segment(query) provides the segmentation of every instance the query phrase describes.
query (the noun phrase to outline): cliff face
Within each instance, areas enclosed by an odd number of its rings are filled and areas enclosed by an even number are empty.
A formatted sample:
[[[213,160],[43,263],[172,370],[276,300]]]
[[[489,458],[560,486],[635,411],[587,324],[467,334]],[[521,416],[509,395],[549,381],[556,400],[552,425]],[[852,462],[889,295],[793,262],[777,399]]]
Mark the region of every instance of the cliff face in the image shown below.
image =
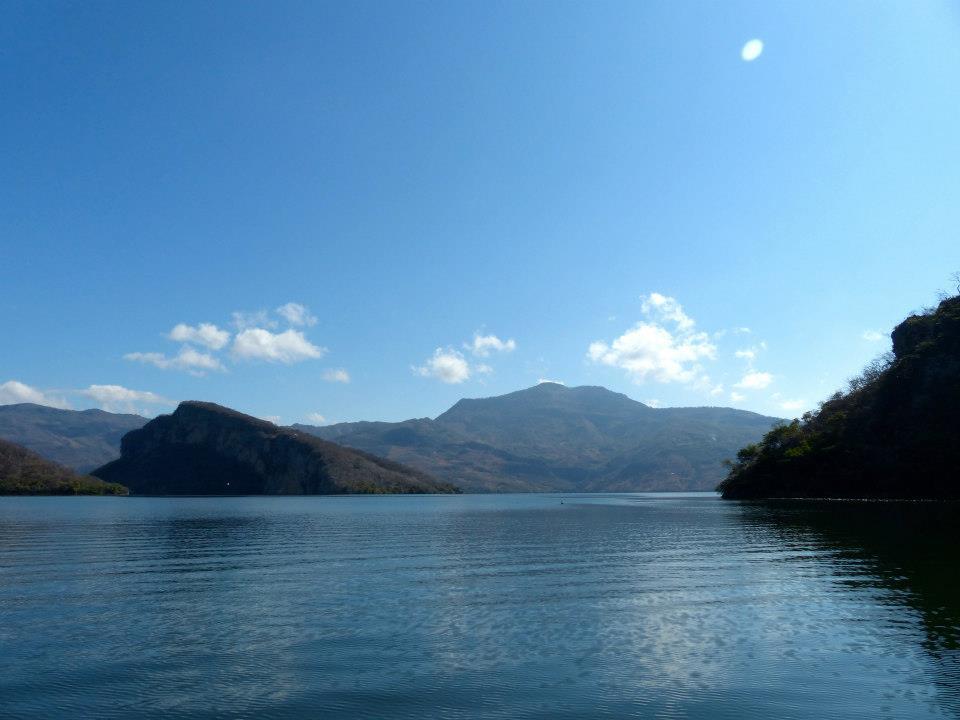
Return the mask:
[[[726,498],[802,497],[960,498],[960,296],[944,300],[935,311],[907,318],[892,331],[893,356],[872,366],[853,382],[847,394],[838,393],[823,404],[819,412],[770,431],[761,443],[743,448],[729,475],[718,487]]]
[[[436,481],[426,474],[389,461],[266,422],[211,403],[183,402],[172,415],[161,416],[124,436],[121,445],[121,458],[93,471],[96,477],[126,485],[132,492],[142,494],[269,494],[420,493],[455,492],[455,487]]]

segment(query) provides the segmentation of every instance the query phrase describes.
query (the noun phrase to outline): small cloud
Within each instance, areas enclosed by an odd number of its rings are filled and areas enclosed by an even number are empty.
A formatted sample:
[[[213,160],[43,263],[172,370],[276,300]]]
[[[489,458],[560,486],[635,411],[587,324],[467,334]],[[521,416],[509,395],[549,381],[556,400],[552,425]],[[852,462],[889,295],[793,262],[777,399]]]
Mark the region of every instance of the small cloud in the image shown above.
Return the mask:
[[[547,379],[545,378],[539,378],[536,384],[542,384],[547,383],[551,384],[566,385],[563,381]]]
[[[149,364],[161,369],[171,369],[185,371],[195,376],[201,376],[210,371],[224,371],[225,368],[219,359],[207,353],[203,353],[185,345],[176,356],[168,357],[162,353],[150,352],[145,353],[141,352],[128,353],[123,356],[125,360]]]
[[[232,313],[232,319],[231,324],[238,330],[244,330],[248,328],[258,327],[277,328],[277,322],[271,319],[268,313],[264,310],[253,312],[246,312],[236,311]]]
[[[719,339],[723,337],[728,333],[735,335],[752,334],[751,328],[742,326],[716,331],[713,335],[714,338]]]
[[[55,396],[15,380],[10,380],[0,384],[0,405],[5,405],[25,403],[31,403],[61,409],[70,409],[70,405],[65,398]]]
[[[412,368],[415,374],[425,377],[431,377],[448,384],[459,384],[470,378],[471,372],[469,365],[461,353],[452,348],[437,348],[431,358],[422,366]]]
[[[91,385],[85,390],[81,390],[80,394],[93,399],[104,410],[111,412],[145,414],[150,413],[138,407],[144,405],[174,406],[175,402],[152,392],[134,390],[117,385]]]
[[[644,314],[656,317],[662,322],[667,321],[675,323],[679,330],[691,330],[695,323],[683,310],[679,302],[674,298],[654,292],[647,296],[641,296],[642,303],[641,308]]]
[[[212,350],[218,350],[225,346],[230,340],[230,333],[220,329],[215,325],[210,323],[202,323],[196,327],[181,323],[175,326],[168,335],[169,339],[179,342],[192,343],[202,345]]]
[[[740,393],[731,390],[730,396],[730,400],[735,403],[739,403],[746,399],[746,396]]]
[[[874,330],[865,330],[861,335],[862,339],[869,342],[877,342],[881,341],[885,338],[884,334]]]
[[[261,419],[265,420],[274,424],[279,425],[281,421],[281,416],[277,415],[266,415],[261,417]]]
[[[306,417],[307,420],[312,423],[318,425],[322,425],[327,422],[326,418],[321,414],[317,412],[312,412],[314,413],[309,413]]]
[[[464,347],[469,350],[475,355],[479,357],[487,357],[493,352],[512,352],[517,347],[514,339],[502,340],[495,335],[485,335],[475,334],[472,343],[464,343]]]
[[[738,388],[755,390],[758,389],[763,389],[769,386],[773,380],[773,376],[769,373],[763,372],[751,371],[744,375],[742,379],[733,386]]]
[[[706,380],[699,362],[703,359],[715,359],[717,349],[706,333],[695,331],[695,322],[684,312],[680,303],[673,298],[655,292],[643,298],[642,311],[650,319],[640,322],[609,343],[600,341],[589,344],[587,358],[593,362],[623,369],[638,384],[650,379],[663,383],[677,382],[704,385]]]
[[[311,314],[306,306],[298,303],[289,302],[284,305],[277,308],[275,311],[291,325],[296,326],[311,326],[316,325],[318,318]]]
[[[795,411],[803,409],[807,406],[807,402],[803,399],[795,399],[791,400],[785,400],[780,403],[781,408],[788,411]]]
[[[324,356],[327,350],[308,341],[301,331],[289,329],[281,333],[274,333],[262,328],[256,327],[243,330],[236,335],[233,342],[232,352],[235,357],[242,359],[291,364],[311,359],[318,359]]]
[[[709,394],[715,397],[722,395],[724,391],[724,387],[723,384],[718,384],[710,389]]]
[[[736,358],[746,360],[748,368],[752,369],[755,361],[761,353],[767,350],[767,345],[766,341],[762,341],[752,346],[736,350],[734,354]]]
[[[648,399],[643,402],[648,406],[654,408],[663,408],[663,403],[658,399]]]
[[[764,43],[758,39],[751,39],[744,44],[741,50],[741,59],[746,62],[751,62],[757,59],[762,54],[764,47]]]
[[[490,365],[482,363],[474,366],[474,371],[479,374],[488,374],[493,373],[493,369]]]
[[[351,382],[351,378],[348,372],[342,368],[337,368],[335,369],[329,369],[323,372],[323,379],[328,382],[334,382],[347,384]]]

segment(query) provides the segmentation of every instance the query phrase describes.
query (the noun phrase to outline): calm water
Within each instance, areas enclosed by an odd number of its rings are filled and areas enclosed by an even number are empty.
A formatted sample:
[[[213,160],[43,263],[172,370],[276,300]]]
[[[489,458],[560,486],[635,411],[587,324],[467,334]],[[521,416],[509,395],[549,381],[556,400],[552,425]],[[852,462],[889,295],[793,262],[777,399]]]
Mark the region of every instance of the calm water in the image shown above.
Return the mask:
[[[767,508],[721,501],[711,496],[606,495],[575,497],[511,496],[311,498],[0,498],[0,716],[67,718],[603,718],[960,718],[960,600],[956,517],[951,509],[919,504],[798,504]]]

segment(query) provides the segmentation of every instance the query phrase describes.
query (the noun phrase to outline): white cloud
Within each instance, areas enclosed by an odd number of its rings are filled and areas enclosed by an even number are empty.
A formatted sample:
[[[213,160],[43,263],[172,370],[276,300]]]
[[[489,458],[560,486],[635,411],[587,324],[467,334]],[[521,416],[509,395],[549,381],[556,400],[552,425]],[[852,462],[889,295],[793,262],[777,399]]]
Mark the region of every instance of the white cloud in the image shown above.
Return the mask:
[[[683,331],[692,330],[695,323],[690,317],[685,314],[681,306],[676,299],[654,292],[647,296],[642,296],[642,310],[644,314],[651,315],[663,322],[669,321],[675,323],[678,329]]]
[[[734,391],[731,391],[730,396],[730,401],[737,403],[741,402],[746,399],[744,394],[738,393]]]
[[[483,362],[472,364],[465,358],[464,354],[449,345],[447,348],[437,348],[432,356],[421,366],[412,366],[413,373],[426,377],[433,377],[446,383],[457,384],[470,379],[472,375],[486,375],[494,372],[494,368]],[[462,347],[477,357],[486,358],[493,353],[509,353],[516,349],[516,342],[512,339],[503,340],[494,334],[484,335],[475,332],[472,341],[463,343]]]
[[[710,395],[715,397],[723,394],[724,390],[724,386],[722,384],[718,384],[713,387],[709,390]]]
[[[800,410],[806,407],[808,405],[804,399],[794,399],[792,400],[786,400],[780,403],[780,407],[785,410],[792,411]]]
[[[314,345],[307,340],[301,331],[289,329],[281,333],[273,333],[263,328],[255,327],[240,331],[234,338],[232,349],[234,356],[242,359],[257,360],[290,364],[310,359],[321,358],[326,352],[325,348]]]
[[[334,369],[328,369],[323,374],[323,379],[328,382],[349,383],[351,382],[351,378],[348,372],[342,368],[338,368]]]
[[[258,327],[277,328],[277,322],[271,319],[268,313],[264,310],[260,310],[255,312],[246,312],[236,311],[232,313],[232,319],[231,324],[238,330],[244,330],[248,328]]]
[[[326,417],[316,411],[307,415],[306,419],[312,423],[319,425],[325,424],[327,422]]]
[[[202,323],[196,327],[181,323],[175,326],[168,335],[169,339],[179,342],[184,342],[202,345],[212,350],[218,350],[225,346],[230,340],[230,333],[220,329],[215,325],[210,323]]]
[[[199,352],[189,347],[182,348],[174,360],[173,368],[184,369],[193,374],[197,375],[201,375],[208,371],[223,371],[225,368],[219,359],[207,353]]]
[[[495,335],[485,335],[475,334],[472,343],[464,343],[464,347],[469,350],[475,355],[479,357],[487,357],[493,352],[512,352],[516,347],[515,340],[509,339],[504,341]]]
[[[150,405],[173,406],[175,402],[149,391],[141,391],[129,389],[118,385],[91,385],[85,390],[81,390],[80,394],[95,400],[101,408],[109,412],[117,412],[147,414],[148,411],[143,410],[138,407],[144,404]]]
[[[127,360],[149,364],[161,369],[171,369],[185,371],[196,376],[202,376],[209,371],[222,371],[226,369],[219,359],[207,353],[203,353],[185,345],[176,356],[168,357],[162,353],[152,352],[134,352],[125,354],[123,358]]]
[[[276,313],[286,320],[290,325],[297,326],[314,326],[318,321],[317,317],[311,314],[306,306],[298,303],[289,302],[284,305],[277,308]]]
[[[741,51],[741,59],[747,62],[751,62],[757,59],[762,54],[764,46],[763,42],[758,39],[751,39],[744,44]]]
[[[643,313],[654,318],[654,322],[642,321],[610,343],[599,341],[590,344],[587,355],[592,362],[625,369],[635,382],[641,383],[649,378],[662,383],[676,382],[705,384],[707,380],[699,363],[701,359],[715,359],[716,348],[706,333],[694,331],[695,324],[675,299],[655,293],[643,299]],[[671,324],[673,329],[667,329],[664,324]]]
[[[643,402],[648,406],[654,408],[663,408],[663,402],[657,399],[648,399]]]
[[[538,378],[537,384],[552,383],[550,384],[566,385],[563,381],[547,379],[545,378]]]
[[[773,380],[773,376],[769,373],[756,371],[752,371],[745,374],[741,380],[733,386],[743,389],[763,389],[769,386]]]
[[[728,329],[722,329],[713,333],[713,337],[716,339],[721,339],[729,332],[736,335],[743,334],[751,334],[752,330],[748,327],[736,327]]]
[[[734,354],[736,358],[742,359],[747,361],[748,368],[752,369],[754,361],[758,358],[761,353],[767,350],[767,345],[766,341],[762,341],[752,346],[736,350]]]
[[[281,416],[277,415],[266,415],[261,417],[261,419],[265,420],[274,424],[279,425],[281,421]]]
[[[452,348],[437,348],[432,357],[428,359],[423,366],[413,367],[413,371],[420,376],[432,377],[449,384],[459,384],[470,378],[471,372],[469,365],[461,353]]]
[[[862,339],[869,342],[877,342],[883,340],[885,337],[885,335],[877,331],[873,330],[865,330],[861,335]]]
[[[31,403],[61,409],[69,409],[70,405],[65,398],[55,396],[15,380],[10,380],[0,384],[0,405]]]

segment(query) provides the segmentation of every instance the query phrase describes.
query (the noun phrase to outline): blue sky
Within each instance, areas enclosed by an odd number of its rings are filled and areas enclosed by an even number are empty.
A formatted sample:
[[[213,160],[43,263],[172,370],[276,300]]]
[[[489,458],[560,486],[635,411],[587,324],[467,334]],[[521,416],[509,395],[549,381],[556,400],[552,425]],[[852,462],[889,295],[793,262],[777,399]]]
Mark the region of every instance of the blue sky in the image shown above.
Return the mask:
[[[598,384],[661,405],[726,405],[789,417],[817,404],[890,344],[886,333],[909,312],[933,303],[960,263],[960,13],[956,4],[931,2],[705,2],[5,3],[0,28],[0,318],[0,403],[24,400],[158,414],[182,399],[207,399],[286,423],[435,416],[461,397],[493,396],[550,379],[573,385]],[[763,53],[748,63],[740,52],[751,38],[763,41]]]

